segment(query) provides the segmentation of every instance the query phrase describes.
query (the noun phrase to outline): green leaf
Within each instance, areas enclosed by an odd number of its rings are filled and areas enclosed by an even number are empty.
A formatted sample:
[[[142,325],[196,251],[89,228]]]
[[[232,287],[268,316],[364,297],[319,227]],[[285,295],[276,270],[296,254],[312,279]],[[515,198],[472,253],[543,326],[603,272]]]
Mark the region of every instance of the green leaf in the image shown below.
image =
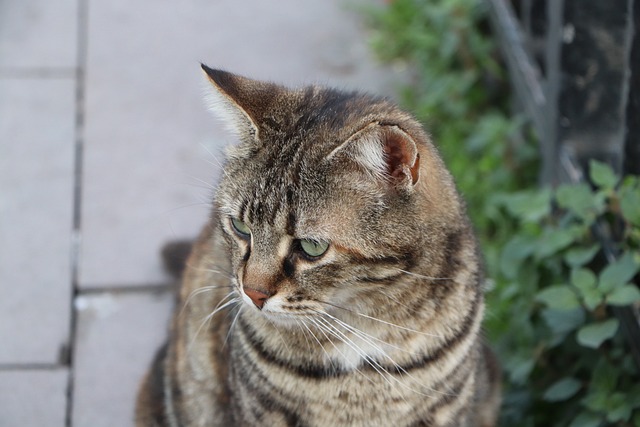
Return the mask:
[[[633,408],[635,409],[640,408],[640,384],[636,384],[628,390],[628,394],[630,403]]]
[[[570,282],[577,288],[582,291],[595,288],[597,283],[597,279],[595,275],[591,270],[582,268],[571,270]]]
[[[525,359],[520,358],[512,360],[507,367],[509,371],[510,377],[512,382],[516,384],[524,384],[527,380],[529,376],[535,365],[535,361],[531,358]]]
[[[640,226],[640,187],[623,187],[620,191],[620,205],[623,217],[629,222],[637,226]]]
[[[543,399],[547,401],[554,402],[563,401],[568,399],[575,395],[581,387],[581,383],[577,379],[570,377],[566,377],[561,379],[553,384],[545,391],[543,395]]]
[[[611,422],[616,423],[620,421],[627,421],[630,419],[632,412],[632,408],[629,402],[628,396],[620,392],[617,392],[608,397],[608,403],[607,420]]]
[[[604,302],[604,295],[597,289],[586,289],[581,291],[583,300],[585,305],[588,309],[592,311],[596,309],[600,305]]]
[[[586,347],[593,348],[597,348],[606,340],[614,336],[617,331],[619,324],[617,319],[613,318],[602,322],[590,324],[581,328],[578,332],[577,339],[580,344]]]
[[[612,305],[616,305],[623,306],[632,304],[640,300],[640,291],[636,285],[632,284],[628,284],[618,288],[614,289],[612,293],[607,296],[607,303]]]
[[[572,228],[554,229],[547,229],[544,234],[539,240],[538,245],[535,252],[537,259],[543,259],[555,254],[570,245],[579,237],[580,231],[578,228],[570,227]]]
[[[604,358],[600,358],[596,364],[591,376],[590,391],[590,396],[597,397],[594,401],[594,403],[600,402],[615,391],[618,380],[620,375],[620,371],[619,367],[613,365]],[[591,408],[596,410],[596,407]]]
[[[592,219],[596,216],[594,214],[601,212],[604,207],[604,199],[593,193],[588,184],[584,183],[578,184],[566,184],[559,186],[556,192],[556,199],[560,207],[571,212],[576,216],[583,219]]]
[[[580,247],[571,249],[567,251],[564,258],[567,264],[573,267],[579,267],[591,261],[598,252],[601,245],[595,244],[591,246],[584,248]]]
[[[602,390],[592,390],[590,389],[587,395],[583,398],[581,403],[586,407],[591,410],[595,412],[603,412],[607,411],[608,407],[607,408],[608,402],[607,400],[610,393]]]
[[[536,300],[542,302],[549,307],[555,309],[562,309],[567,310],[574,309],[580,306],[579,301],[574,291],[568,285],[556,285],[545,288],[536,295]]]
[[[521,235],[516,235],[505,245],[500,257],[500,269],[506,277],[512,279],[516,277],[521,263],[524,259],[531,255],[535,248],[535,246],[531,239]]]
[[[571,278],[570,278],[572,285],[578,289],[586,307],[593,310],[603,302],[603,295],[596,287],[597,279],[594,273],[590,270],[583,268],[571,270]]]
[[[604,419],[599,415],[588,412],[582,412],[573,420],[569,427],[599,427]]]
[[[609,190],[615,187],[619,180],[612,168],[608,165],[604,163],[594,160],[590,160],[590,177],[592,182],[596,184],[600,188]]]
[[[541,189],[543,190],[525,191],[519,192],[506,196],[503,202],[510,213],[515,217],[528,222],[538,222],[543,218],[549,215],[551,208],[551,191],[548,189]]]
[[[629,282],[635,275],[638,271],[639,267],[635,261],[631,252],[626,252],[622,257],[607,266],[600,274],[598,288],[605,293],[609,293],[617,287],[620,287]]]
[[[566,334],[576,329],[584,324],[585,320],[585,311],[580,307],[572,310],[545,309],[541,311],[541,315],[551,330],[556,334]]]

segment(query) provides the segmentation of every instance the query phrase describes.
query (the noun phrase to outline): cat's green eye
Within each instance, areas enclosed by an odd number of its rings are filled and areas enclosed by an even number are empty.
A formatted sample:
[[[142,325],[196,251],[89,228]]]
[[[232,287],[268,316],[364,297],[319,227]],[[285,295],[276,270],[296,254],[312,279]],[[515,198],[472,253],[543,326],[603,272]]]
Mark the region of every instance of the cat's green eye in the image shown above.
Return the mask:
[[[231,218],[231,222],[233,226],[234,229],[241,235],[246,237],[251,235],[251,231],[247,224],[240,220],[235,218]]]
[[[303,239],[300,242],[301,247],[305,254],[311,257],[318,257],[322,255],[327,251],[329,244],[325,242],[318,242],[313,240]]]

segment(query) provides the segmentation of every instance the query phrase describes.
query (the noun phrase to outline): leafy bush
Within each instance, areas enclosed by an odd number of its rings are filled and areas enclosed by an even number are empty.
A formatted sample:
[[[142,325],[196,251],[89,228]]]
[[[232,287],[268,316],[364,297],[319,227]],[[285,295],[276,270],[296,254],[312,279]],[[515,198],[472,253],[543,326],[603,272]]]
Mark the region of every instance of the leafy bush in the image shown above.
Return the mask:
[[[640,269],[640,178],[629,176],[617,187],[618,179],[607,165],[591,161],[590,175],[594,188],[585,183],[562,185],[553,191],[546,189],[495,195],[489,205],[494,221],[512,223],[516,232],[503,247],[496,268],[499,285],[489,298],[490,313],[486,326],[503,361],[508,385],[503,412],[503,426],[561,426],[582,427],[610,425],[640,425],[640,372],[628,350],[618,321],[610,308],[640,303],[640,292],[632,280]],[[594,236],[595,228],[605,231],[622,230],[615,250],[621,255],[614,262],[607,263],[601,245]]]
[[[405,106],[416,114],[431,132],[468,203],[468,208],[483,246],[490,284],[486,330],[503,362],[505,373],[505,392],[501,426],[640,426],[640,373],[629,352],[612,308],[638,303],[640,292],[631,282],[640,267],[640,179],[628,176],[622,183],[607,166],[593,161],[590,168],[591,184],[562,185],[556,189],[539,189],[536,185],[538,154],[522,119],[510,116],[505,80],[486,21],[486,13],[482,0],[396,0],[370,14],[374,48],[385,61],[404,61],[413,72],[411,84],[400,93]],[[605,231],[618,242],[618,260],[608,265],[599,242],[592,236],[595,228]]]

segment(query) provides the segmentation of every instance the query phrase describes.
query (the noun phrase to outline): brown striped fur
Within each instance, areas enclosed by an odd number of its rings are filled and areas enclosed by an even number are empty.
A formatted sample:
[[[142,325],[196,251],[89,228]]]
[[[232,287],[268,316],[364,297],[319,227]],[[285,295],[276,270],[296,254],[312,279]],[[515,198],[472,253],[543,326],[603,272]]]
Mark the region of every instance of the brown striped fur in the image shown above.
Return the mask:
[[[387,100],[357,93],[348,93],[313,86],[294,90],[203,67],[213,88],[214,108],[223,115],[241,142],[228,152],[211,219],[198,240],[187,263],[167,346],[158,355],[142,386],[137,403],[137,426],[424,426],[489,427],[495,424],[500,398],[500,374],[498,362],[480,337],[484,306],[482,290],[483,276],[475,239],[453,181],[421,125]],[[305,253],[301,242],[305,239],[329,244],[325,253],[315,258]],[[243,221],[251,232],[245,235],[235,229],[231,219]]]

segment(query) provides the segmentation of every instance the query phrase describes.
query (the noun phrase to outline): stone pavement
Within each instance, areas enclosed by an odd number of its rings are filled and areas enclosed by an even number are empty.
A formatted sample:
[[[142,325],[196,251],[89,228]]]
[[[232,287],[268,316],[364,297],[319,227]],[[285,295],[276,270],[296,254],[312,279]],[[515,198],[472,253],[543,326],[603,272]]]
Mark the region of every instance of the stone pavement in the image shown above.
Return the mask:
[[[205,109],[201,100],[204,86],[198,62],[259,78],[291,84],[318,82],[390,95],[400,76],[377,65],[368,51],[366,33],[353,4],[337,0],[308,2],[244,0],[164,2],[155,1],[21,0],[0,2],[0,426],[131,426],[136,385],[164,336],[171,307],[171,280],[160,267],[159,248],[169,240],[194,236],[205,221],[223,147],[233,141]]]

